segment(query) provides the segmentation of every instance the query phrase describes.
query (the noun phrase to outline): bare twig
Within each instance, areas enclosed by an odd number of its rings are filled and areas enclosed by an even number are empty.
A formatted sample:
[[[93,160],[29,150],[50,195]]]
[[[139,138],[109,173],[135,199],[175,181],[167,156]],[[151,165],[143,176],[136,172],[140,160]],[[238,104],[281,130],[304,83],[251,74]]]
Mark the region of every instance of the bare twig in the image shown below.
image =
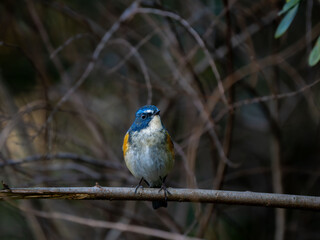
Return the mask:
[[[138,44],[134,46],[128,45],[128,46],[130,49],[130,51],[123,57],[121,61],[111,68],[106,72],[109,74],[113,73],[121,68],[132,56],[136,56],[136,58],[138,54],[140,55],[138,51],[141,47],[151,39],[158,31],[159,30],[155,30],[143,38]],[[114,41],[116,44],[116,40],[110,42],[111,45]],[[123,41],[125,40],[121,39],[119,39]],[[127,45],[128,41],[127,43],[126,41],[126,47]]]
[[[186,236],[176,233],[172,233],[165,231],[153,228],[146,227],[142,226],[129,224],[118,222],[112,222],[85,218],[64,213],[56,212],[51,213],[42,211],[34,210],[28,210],[20,209],[22,210],[39,217],[51,219],[58,219],[68,221],[95,228],[101,228],[112,229],[120,231],[129,232],[146,235],[164,239],[179,240],[188,239],[192,240],[196,240],[200,238],[195,238]]]
[[[286,98],[292,97],[304,92],[305,91],[316,85],[320,82],[320,79],[316,79],[313,83],[306,85],[295,91],[290,92],[286,93],[276,94],[254,98],[242,100],[236,102],[223,110],[216,116],[215,121],[219,121],[222,117],[230,111],[230,108],[233,109],[239,108],[243,106],[257,103],[264,102]]]
[[[64,49],[64,48],[70,44],[75,40],[80,39],[85,37],[89,37],[92,36],[88,33],[78,33],[80,34],[76,34],[76,35],[69,38],[61,45],[51,52],[50,57],[51,59],[54,58],[57,54],[58,53]]]
[[[312,196],[267,193],[230,191],[197,189],[176,189],[170,188],[170,193],[167,197],[167,201],[190,202],[215,203],[240,205],[274,207],[285,208],[307,209],[320,210],[320,197]],[[162,200],[164,196],[158,189],[150,188],[144,188],[143,190],[139,190],[137,194],[135,194],[135,188],[105,187],[84,187],[40,188],[12,188],[9,190],[0,190],[0,200],[17,199],[65,199],[88,200],[134,200],[143,201]]]
[[[229,160],[225,155],[222,145],[216,132],[214,128],[214,123],[208,111],[207,110],[206,105],[202,102],[194,88],[193,88],[187,80],[185,80],[182,74],[179,70],[178,68],[174,68],[174,62],[169,54],[165,54],[166,58],[169,64],[167,65],[172,68],[172,72],[174,73],[175,77],[178,81],[181,86],[184,90],[186,92],[192,97],[193,101],[193,103],[198,110],[200,114],[200,117],[207,128],[210,136],[213,140],[217,149],[219,156],[221,160],[226,162],[229,166],[235,167],[239,165],[237,164],[236,164]],[[199,129],[199,133],[195,133],[195,135],[202,133]]]
[[[98,160],[94,158],[85,155],[73,154],[75,153],[60,152],[62,153],[50,154],[45,154],[43,155],[39,154],[20,159],[6,159],[4,163],[0,163],[0,167],[19,165],[21,164],[34,162],[38,161],[42,161],[56,159],[66,159],[73,160],[90,164],[98,166],[110,168],[115,169],[121,169],[121,165],[122,164],[113,162],[107,161]]]
[[[230,74],[222,81],[225,90],[228,90],[232,85],[241,80],[245,77],[251,74],[259,71],[267,67],[272,66],[276,64],[281,64],[283,61],[304,48],[305,40],[305,36],[279,53],[274,55],[270,55],[256,62],[251,63],[245,66],[238,69],[231,75]],[[208,97],[207,104],[209,112],[213,110],[220,98],[220,90],[214,90],[212,94]],[[315,35],[312,40],[319,34],[320,30],[320,23],[319,23],[313,27],[312,31]],[[261,67],[251,67],[257,64]]]
[[[129,19],[134,15],[135,15],[139,5],[139,1],[135,1],[125,10],[119,18],[112,26],[104,35],[95,49],[91,57],[91,61],[88,64],[83,73],[80,77],[71,88],[69,88],[65,95],[61,98],[52,111],[45,122],[40,129],[40,131],[50,122],[55,114],[64,102],[68,100],[71,95],[80,87],[90,74],[94,68],[95,64],[95,63],[100,55],[101,51],[102,51],[106,44],[113,35],[119,28],[121,24],[122,23]]]
[[[46,5],[53,10],[66,16],[77,23],[85,28],[90,32],[91,32],[96,36],[103,36],[104,32],[105,32],[103,28],[96,22],[92,19],[86,16],[81,14],[70,7],[65,3],[67,2],[62,3],[45,0],[40,2]]]
[[[272,134],[270,137],[270,151],[271,169],[272,185],[274,193],[283,193],[282,171],[281,166],[282,149],[281,142],[281,137],[277,129],[279,129],[279,101],[275,101],[271,103],[269,108],[271,117],[269,120],[269,123]],[[285,213],[285,209],[275,209],[275,225],[274,240],[283,240],[285,237],[285,228],[286,224]],[[277,94],[279,91],[279,84],[280,80],[278,68],[274,64],[273,70],[274,76],[269,84],[269,88],[273,94]],[[276,48],[276,44],[275,42],[273,47]]]
[[[8,137],[11,132],[16,126],[23,116],[25,114],[27,114],[37,110],[40,110],[45,109],[46,105],[45,102],[41,101],[33,101],[35,102],[30,102],[24,106],[21,107],[18,111],[2,129],[0,135],[0,150],[2,150],[6,142]]]
[[[138,8],[137,12],[141,13],[145,13],[154,14],[162,16],[171,18],[179,22],[192,36],[193,37],[204,52],[215,77],[218,83],[218,88],[220,92],[221,96],[222,99],[225,104],[228,105],[228,102],[226,98],[224,93],[225,91],[222,84],[221,78],[213,59],[210,54],[204,42],[200,36],[190,25],[187,21],[178,15],[172,12],[165,11],[157,9],[147,8]]]
[[[138,47],[133,47],[129,42],[124,39],[117,39],[112,42],[112,43],[116,43],[121,44],[125,46],[130,49],[130,51],[122,61],[110,70],[112,71],[116,70],[121,66],[133,55],[135,56],[139,64],[145,80],[148,95],[146,103],[151,105],[152,101],[152,87],[150,77],[148,71],[148,69],[144,60],[138,51],[138,48],[142,45],[153,36],[154,33],[151,33],[142,40],[137,46]]]
[[[230,4],[229,0],[223,0],[225,10],[226,8],[225,16],[227,24],[226,33],[226,43],[228,51],[227,58],[227,70],[228,74],[232,74],[234,70],[233,62],[233,50],[231,42],[232,36],[232,27],[230,9]],[[229,158],[232,146],[232,141],[234,129],[234,123],[235,115],[233,109],[230,110],[225,130],[223,145],[223,150],[227,158]],[[206,230],[210,221],[210,219],[214,212],[215,206],[214,204],[208,204],[205,209],[203,216],[200,221],[199,228],[197,236],[200,237],[204,236]],[[213,183],[213,188],[217,190],[221,189],[223,184],[225,174],[227,170],[227,165],[225,161],[219,161],[215,177]],[[234,102],[235,94],[235,84],[229,90],[227,97],[230,105]]]

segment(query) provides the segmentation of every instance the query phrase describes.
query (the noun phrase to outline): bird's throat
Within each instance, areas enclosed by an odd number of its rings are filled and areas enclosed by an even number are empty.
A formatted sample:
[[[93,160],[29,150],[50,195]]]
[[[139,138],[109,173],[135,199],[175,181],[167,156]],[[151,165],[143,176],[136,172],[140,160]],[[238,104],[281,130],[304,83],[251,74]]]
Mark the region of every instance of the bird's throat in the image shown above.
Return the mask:
[[[150,133],[158,131],[162,129],[162,125],[161,121],[160,116],[156,115],[157,116],[154,116],[150,122],[149,121],[148,127],[144,129],[146,131]]]

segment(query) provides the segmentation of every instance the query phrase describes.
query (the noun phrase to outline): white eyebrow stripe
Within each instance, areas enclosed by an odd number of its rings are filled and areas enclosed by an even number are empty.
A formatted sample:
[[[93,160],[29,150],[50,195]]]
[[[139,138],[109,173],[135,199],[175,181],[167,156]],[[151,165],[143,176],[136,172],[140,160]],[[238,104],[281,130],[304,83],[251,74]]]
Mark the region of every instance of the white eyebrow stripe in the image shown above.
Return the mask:
[[[153,110],[146,110],[143,112],[148,113],[153,113]]]

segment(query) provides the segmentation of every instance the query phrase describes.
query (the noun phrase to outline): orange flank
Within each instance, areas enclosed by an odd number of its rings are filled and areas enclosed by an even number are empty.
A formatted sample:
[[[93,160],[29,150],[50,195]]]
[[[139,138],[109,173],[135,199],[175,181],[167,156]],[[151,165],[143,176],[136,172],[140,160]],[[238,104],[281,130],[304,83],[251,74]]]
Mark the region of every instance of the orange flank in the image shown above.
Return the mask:
[[[167,131],[166,135],[167,133],[167,142],[166,140],[167,144],[167,149],[169,149],[170,153],[171,153],[173,158],[174,158],[174,148],[173,143],[169,134],[168,133]]]
[[[125,156],[128,149],[129,142],[128,144],[129,137],[129,133],[126,133],[126,134],[124,138],[123,146],[122,147],[124,157]]]

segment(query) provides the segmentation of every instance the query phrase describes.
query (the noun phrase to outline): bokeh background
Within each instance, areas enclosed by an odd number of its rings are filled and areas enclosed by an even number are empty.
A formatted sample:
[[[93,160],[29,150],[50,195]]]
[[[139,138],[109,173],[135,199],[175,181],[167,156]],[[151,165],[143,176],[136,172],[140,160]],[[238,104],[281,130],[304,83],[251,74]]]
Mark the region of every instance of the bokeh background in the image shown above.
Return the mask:
[[[262,0],[142,1],[139,6],[162,14],[127,12],[133,16],[119,23],[120,15],[131,5],[132,1],[22,0],[0,0],[0,179],[11,187],[33,187],[94,186],[97,181],[102,186],[135,186],[138,182],[125,167],[121,149],[123,137],[134,119],[134,113],[141,106],[152,103],[161,109],[161,117],[175,144],[176,160],[174,168],[167,178],[167,186],[182,188],[195,188],[319,195],[320,173],[320,110],[319,85],[315,84],[320,78],[319,64],[310,68],[308,57],[320,32],[320,2],[311,0],[302,1],[291,26],[281,38],[275,40],[274,35],[282,17],[277,14],[286,1]],[[255,207],[169,202],[168,209],[152,210],[150,202],[55,200],[0,201],[0,239],[156,239],[147,233],[158,229],[186,236],[213,239],[320,239],[320,212]],[[127,226],[144,226],[149,230],[136,233],[85,225],[93,220],[123,224]],[[102,38],[116,22],[120,24],[96,58],[93,54]],[[66,213],[74,218],[57,219],[55,213]],[[94,67],[85,78],[81,79],[89,63]],[[230,162],[220,157],[222,149]],[[81,218],[87,221],[81,224],[72,220]],[[221,85],[226,93],[222,94]]]

